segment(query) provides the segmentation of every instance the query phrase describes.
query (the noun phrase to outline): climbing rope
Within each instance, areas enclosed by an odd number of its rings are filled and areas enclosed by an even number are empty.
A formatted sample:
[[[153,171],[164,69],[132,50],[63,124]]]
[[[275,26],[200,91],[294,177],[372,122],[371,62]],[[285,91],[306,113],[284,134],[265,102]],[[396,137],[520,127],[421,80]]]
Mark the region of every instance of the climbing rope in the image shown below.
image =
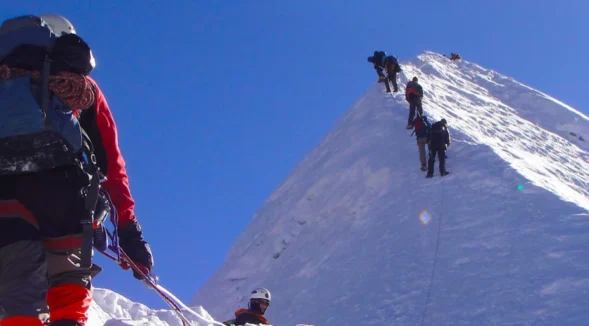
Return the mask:
[[[420,325],[423,326],[427,315],[427,312],[432,290],[433,282],[434,281],[437,262],[437,258],[439,249],[441,228],[443,216],[444,194],[444,179],[442,176],[441,187],[441,198],[439,219],[438,226],[436,244],[435,248],[433,264],[432,269],[430,280],[427,291],[425,304],[421,322]]]

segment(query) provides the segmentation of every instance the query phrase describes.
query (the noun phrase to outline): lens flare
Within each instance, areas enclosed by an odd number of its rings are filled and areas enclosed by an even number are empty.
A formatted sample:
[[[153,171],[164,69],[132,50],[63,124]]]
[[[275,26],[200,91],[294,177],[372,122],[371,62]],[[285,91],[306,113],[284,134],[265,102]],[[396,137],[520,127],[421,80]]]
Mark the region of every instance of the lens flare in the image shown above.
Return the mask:
[[[425,210],[420,213],[419,218],[420,222],[424,225],[428,225],[431,222],[432,218],[431,214],[427,211]]]

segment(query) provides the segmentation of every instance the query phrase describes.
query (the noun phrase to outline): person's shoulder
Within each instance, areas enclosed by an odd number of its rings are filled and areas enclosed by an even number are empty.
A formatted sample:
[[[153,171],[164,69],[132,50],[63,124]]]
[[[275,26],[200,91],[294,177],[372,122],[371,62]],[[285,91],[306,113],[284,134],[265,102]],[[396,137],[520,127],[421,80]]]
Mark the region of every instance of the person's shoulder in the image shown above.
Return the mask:
[[[90,83],[91,87],[94,89],[95,93],[100,94],[102,94],[102,92],[96,80],[89,76],[85,76],[86,80]]]
[[[261,322],[259,318],[253,313],[249,311],[245,310],[240,310],[234,315],[236,315],[235,322],[236,325],[242,325],[246,323],[259,323]]]

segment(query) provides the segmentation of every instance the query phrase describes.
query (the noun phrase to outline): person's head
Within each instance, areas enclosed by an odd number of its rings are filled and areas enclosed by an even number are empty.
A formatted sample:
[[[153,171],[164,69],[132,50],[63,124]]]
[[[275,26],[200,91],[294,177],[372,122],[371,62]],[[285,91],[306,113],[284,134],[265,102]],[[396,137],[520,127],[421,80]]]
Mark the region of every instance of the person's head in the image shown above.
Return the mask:
[[[447,122],[445,118],[441,119],[440,122],[441,122],[443,126],[447,126]]]
[[[369,56],[367,59],[368,62],[372,62],[374,57],[373,56]]]
[[[271,300],[271,295],[268,289],[262,288],[257,288],[251,292],[249,303],[249,309],[254,312],[263,315],[266,311],[270,304]]]
[[[412,81],[416,83],[418,82],[418,78],[417,77],[413,77]]]
[[[58,53],[57,57],[66,58],[65,62],[72,67],[81,67],[74,70],[88,74],[95,68],[96,64],[92,51],[88,45],[77,35],[76,30],[72,23],[66,18],[62,16],[54,14],[43,14],[38,17],[52,30],[55,35],[59,37],[59,41],[68,45],[62,48],[68,51]],[[76,48],[81,48],[81,47],[85,48],[84,53],[76,52],[74,55],[69,52]]]

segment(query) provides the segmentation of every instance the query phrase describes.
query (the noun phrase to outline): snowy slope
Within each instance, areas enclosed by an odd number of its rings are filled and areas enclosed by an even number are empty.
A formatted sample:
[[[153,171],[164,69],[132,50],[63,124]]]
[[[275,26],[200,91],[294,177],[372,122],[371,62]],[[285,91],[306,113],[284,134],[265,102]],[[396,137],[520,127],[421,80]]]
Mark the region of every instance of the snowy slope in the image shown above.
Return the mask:
[[[578,137],[589,138],[589,119],[561,102],[509,78],[466,61],[454,63],[438,54],[427,52],[408,62],[404,62],[400,85],[415,75],[419,77],[426,93],[424,103],[426,114],[435,119],[447,118],[454,141],[448,152],[448,167],[452,174],[443,178],[426,179],[419,168],[416,143],[405,128],[408,106],[401,95],[386,95],[382,85],[376,84],[346,113],[320,143],[300,163],[268,199],[228,253],[226,262],[196,294],[192,304],[208,303],[206,309],[218,320],[230,319],[235,310],[246,305],[248,292],[255,286],[266,286],[273,292],[273,301],[266,315],[270,322],[282,326],[304,323],[323,326],[334,325],[589,325],[589,169],[588,144]]]
[[[133,302],[122,296],[116,293],[106,289],[94,288],[93,293],[94,301],[91,306],[89,312],[89,318],[87,326],[169,326],[181,326],[182,322],[176,314],[168,310],[153,310],[141,304]],[[196,325],[205,326],[214,325],[210,322],[213,318],[201,307],[190,308],[205,319],[201,319],[187,312],[186,316]]]

